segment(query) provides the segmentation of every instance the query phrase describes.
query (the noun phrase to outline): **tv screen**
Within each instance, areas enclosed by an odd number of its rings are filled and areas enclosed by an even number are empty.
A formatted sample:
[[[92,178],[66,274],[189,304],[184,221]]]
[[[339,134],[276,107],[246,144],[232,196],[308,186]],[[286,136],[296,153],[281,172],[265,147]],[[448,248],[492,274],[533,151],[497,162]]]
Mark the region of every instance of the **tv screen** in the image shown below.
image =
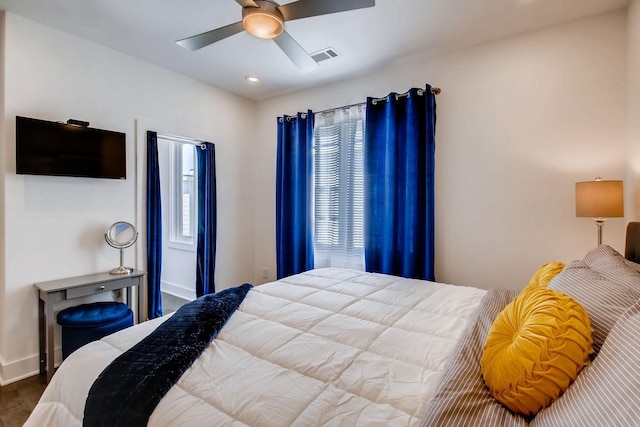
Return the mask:
[[[102,178],[121,179],[126,179],[126,142],[124,133],[97,129],[24,117],[16,116],[16,173],[21,174],[46,175]]]

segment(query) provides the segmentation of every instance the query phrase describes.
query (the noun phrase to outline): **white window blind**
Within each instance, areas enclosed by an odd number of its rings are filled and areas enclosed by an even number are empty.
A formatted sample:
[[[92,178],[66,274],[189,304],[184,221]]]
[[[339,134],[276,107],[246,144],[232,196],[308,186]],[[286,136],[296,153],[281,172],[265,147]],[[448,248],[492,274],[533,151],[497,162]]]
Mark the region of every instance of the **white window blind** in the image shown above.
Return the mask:
[[[314,255],[316,268],[327,267],[340,267],[364,270],[363,205],[363,158],[365,105],[357,105],[328,112],[316,113],[314,118]]]

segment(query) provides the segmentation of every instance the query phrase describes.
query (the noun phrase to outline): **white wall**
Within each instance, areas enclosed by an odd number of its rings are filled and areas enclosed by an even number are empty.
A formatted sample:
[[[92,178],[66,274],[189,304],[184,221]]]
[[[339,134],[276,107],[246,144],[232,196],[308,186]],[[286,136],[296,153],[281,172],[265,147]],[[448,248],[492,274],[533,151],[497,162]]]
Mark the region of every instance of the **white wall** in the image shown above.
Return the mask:
[[[627,213],[630,220],[640,220],[640,214],[640,181],[640,0],[632,0],[629,5],[627,18],[628,36],[628,118],[629,140],[629,165],[627,179],[626,194],[630,209]]]
[[[255,281],[261,281],[263,267],[275,272],[275,168],[276,116],[311,109],[315,111],[363,101],[369,96],[381,97],[392,91],[402,91],[428,83],[443,89],[437,97],[436,181],[436,279],[442,282],[490,287],[522,288],[539,265],[551,261],[568,261],[581,256],[596,244],[596,227],[591,219],[575,217],[574,183],[599,177],[624,180],[626,171],[626,89],[626,12],[620,11],[544,29],[431,58],[414,57],[361,77],[258,103],[255,181]],[[604,241],[623,250],[624,219],[611,219],[606,223]]]
[[[0,12],[0,117],[4,117],[5,79],[4,80],[5,58],[4,52],[5,40],[5,14]],[[5,316],[5,307],[6,305],[4,296],[5,282],[4,271],[6,271],[5,254],[5,246],[4,239],[0,238],[0,323]],[[0,230],[5,230],[4,198],[5,176],[6,163],[4,150],[0,149],[0,208]],[[1,367],[6,364],[2,355],[2,345],[5,341],[5,335],[4,328],[0,327],[0,386],[2,383],[2,371]],[[5,120],[0,120],[0,136],[5,134]],[[0,147],[4,144],[0,143]]]
[[[118,264],[118,253],[104,242],[103,233],[110,224],[119,220],[130,221],[142,232],[142,179],[146,126],[152,124],[159,132],[176,133],[217,143],[219,222],[217,267],[216,276],[218,290],[251,280],[253,267],[252,203],[251,196],[252,177],[240,165],[249,163],[254,130],[250,120],[255,108],[254,103],[155,66],[12,14],[7,14],[5,24],[4,105],[2,143],[4,224],[1,233],[4,244],[4,267],[0,281],[0,381],[7,382],[36,373],[38,366],[37,296],[32,283],[107,270]],[[15,175],[15,118],[16,114],[55,121],[73,118],[89,121],[93,127],[125,132],[127,136],[127,181]],[[126,265],[143,268],[140,244],[126,251]]]

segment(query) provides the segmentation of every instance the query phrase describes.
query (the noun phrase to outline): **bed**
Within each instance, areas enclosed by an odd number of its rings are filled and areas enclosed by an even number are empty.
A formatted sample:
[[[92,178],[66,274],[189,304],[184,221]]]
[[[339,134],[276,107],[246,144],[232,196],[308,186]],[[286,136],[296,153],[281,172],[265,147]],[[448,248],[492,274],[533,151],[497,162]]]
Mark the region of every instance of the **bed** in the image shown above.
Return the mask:
[[[640,379],[640,266],[604,244],[569,264],[550,280],[548,287],[570,295],[587,308],[594,331],[594,346],[598,351],[565,393],[534,417],[515,414],[492,397],[484,382],[480,364],[484,341],[496,317],[519,293],[503,289],[486,290],[342,269],[316,269],[252,288],[211,342],[161,398],[147,419],[150,426],[401,426],[562,426],[605,425],[638,425]],[[140,324],[91,343],[71,354],[59,367],[25,426],[83,426],[85,403],[107,367],[171,320],[171,315]],[[145,425],[124,420],[116,425]],[[626,251],[635,256],[630,243]],[[110,425],[89,422],[84,425]]]

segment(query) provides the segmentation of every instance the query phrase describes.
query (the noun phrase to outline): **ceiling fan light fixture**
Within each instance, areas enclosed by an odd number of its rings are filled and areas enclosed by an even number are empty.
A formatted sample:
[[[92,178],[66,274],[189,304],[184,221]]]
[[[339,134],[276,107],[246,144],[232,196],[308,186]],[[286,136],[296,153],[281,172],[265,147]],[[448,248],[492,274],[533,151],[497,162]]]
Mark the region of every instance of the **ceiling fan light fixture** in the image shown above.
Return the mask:
[[[245,30],[255,37],[266,39],[272,39],[280,35],[284,29],[284,19],[281,13],[277,10],[276,5],[267,1],[256,2],[260,6],[259,8],[251,7],[247,7],[243,8],[243,17],[242,22]]]
[[[289,0],[285,5],[280,5],[274,0],[235,0],[242,8],[242,20],[237,22],[176,41],[181,46],[194,51],[210,45],[239,33],[245,31],[257,38],[272,39],[278,47],[300,71],[307,72],[317,68],[319,60],[311,56],[284,28],[285,22],[317,16],[371,7],[375,6],[375,0]],[[334,55],[324,54],[332,57],[337,56],[334,51]]]

